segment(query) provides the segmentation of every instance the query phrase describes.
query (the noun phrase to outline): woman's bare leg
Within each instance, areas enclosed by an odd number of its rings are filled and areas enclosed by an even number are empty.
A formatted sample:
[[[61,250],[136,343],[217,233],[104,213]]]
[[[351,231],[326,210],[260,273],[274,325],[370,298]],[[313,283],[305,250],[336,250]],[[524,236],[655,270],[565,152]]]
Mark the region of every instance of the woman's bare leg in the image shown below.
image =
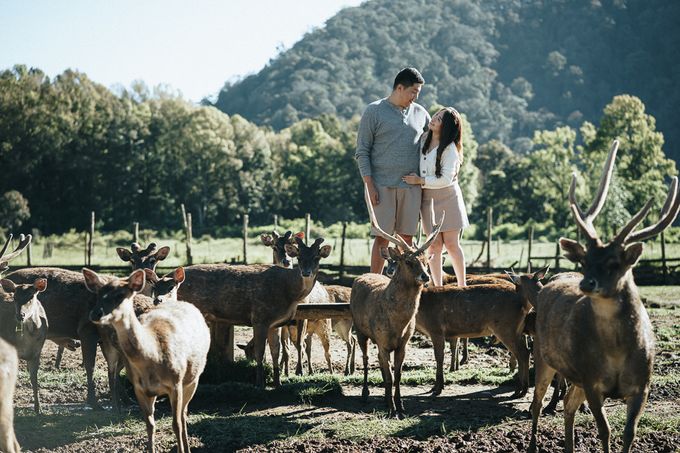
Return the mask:
[[[440,233],[434,240],[430,245],[428,252],[430,254],[429,265],[431,276],[432,281],[435,286],[442,286],[442,249],[443,245],[442,234]]]
[[[440,234],[443,238],[444,244],[451,258],[458,286],[466,286],[466,279],[465,260],[464,253],[460,244],[459,237],[460,239],[460,230],[452,230]]]

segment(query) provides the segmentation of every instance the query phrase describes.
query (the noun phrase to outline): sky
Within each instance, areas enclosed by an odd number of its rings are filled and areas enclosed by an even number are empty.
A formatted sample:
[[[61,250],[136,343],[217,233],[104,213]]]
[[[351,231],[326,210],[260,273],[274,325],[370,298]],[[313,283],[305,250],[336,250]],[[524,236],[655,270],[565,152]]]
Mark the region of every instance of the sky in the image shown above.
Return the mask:
[[[110,88],[119,85],[129,87],[134,80],[142,80],[150,87],[163,84],[181,92],[185,98],[197,102],[204,97],[215,96],[226,81],[232,81],[260,70],[283,49],[288,49],[312,29],[323,26],[325,22],[344,7],[358,6],[362,0],[192,0],[0,0],[0,71],[18,64],[39,68],[52,77],[69,68],[85,72],[89,78]]]

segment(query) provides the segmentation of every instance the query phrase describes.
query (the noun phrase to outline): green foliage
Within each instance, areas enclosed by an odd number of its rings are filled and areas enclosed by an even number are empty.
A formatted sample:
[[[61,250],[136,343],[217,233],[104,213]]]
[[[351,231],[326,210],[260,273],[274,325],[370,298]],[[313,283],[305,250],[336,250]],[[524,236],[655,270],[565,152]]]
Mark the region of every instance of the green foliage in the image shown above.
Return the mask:
[[[24,198],[20,192],[13,190],[4,193],[0,198],[0,226],[10,231],[18,229],[24,222],[30,218],[30,211],[28,201]]]

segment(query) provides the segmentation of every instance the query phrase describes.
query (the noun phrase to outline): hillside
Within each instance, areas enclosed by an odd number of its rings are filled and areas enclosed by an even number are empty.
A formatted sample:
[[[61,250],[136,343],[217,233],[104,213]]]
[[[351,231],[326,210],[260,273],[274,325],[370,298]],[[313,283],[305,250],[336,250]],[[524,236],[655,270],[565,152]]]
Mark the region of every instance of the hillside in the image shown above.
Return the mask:
[[[367,103],[388,93],[394,74],[403,66],[412,65],[421,69],[427,81],[420,100],[426,107],[435,103],[454,105],[467,114],[480,144],[494,137],[511,146],[516,152],[527,151],[534,130],[562,125],[579,127],[584,120],[597,121],[605,105],[617,94],[626,93],[639,97],[658,121],[657,129],[664,133],[666,140],[665,153],[676,160],[680,157],[680,131],[670,123],[680,103],[680,94],[674,85],[680,74],[680,64],[675,57],[680,40],[680,3],[661,0],[616,0],[532,1],[508,0],[456,1],[371,0],[358,7],[345,9],[275,58],[261,71],[233,84],[225,84],[214,105],[228,114],[237,113],[252,121],[281,129],[299,120],[327,113],[347,118],[360,114]]]

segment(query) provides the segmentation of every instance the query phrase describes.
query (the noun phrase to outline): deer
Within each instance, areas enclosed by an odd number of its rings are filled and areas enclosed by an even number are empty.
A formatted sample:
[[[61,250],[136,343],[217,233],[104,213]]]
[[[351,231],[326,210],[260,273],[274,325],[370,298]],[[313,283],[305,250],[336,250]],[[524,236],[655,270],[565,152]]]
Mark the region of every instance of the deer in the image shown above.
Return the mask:
[[[13,402],[18,370],[18,358],[16,349],[10,344],[0,337],[0,451],[8,453],[20,453],[20,446],[15,436],[13,423],[14,419],[14,413]]]
[[[108,377],[114,409],[120,410],[118,386],[115,377],[122,364],[120,354],[115,343],[115,331],[103,326],[97,326],[89,320],[89,312],[96,300],[95,296],[87,290],[84,279],[81,273],[59,268],[43,267],[20,269],[5,276],[17,285],[34,283],[36,279],[43,278],[47,279],[47,288],[40,294],[40,300],[46,314],[49,326],[47,333],[47,339],[62,343],[72,340],[79,340],[87,379],[87,392],[86,403],[95,408],[101,407],[97,399],[93,376],[98,342],[102,343],[102,352],[108,364]],[[139,315],[153,307],[151,299],[141,295],[135,295],[134,304]],[[99,276],[104,280],[113,276]]]
[[[2,317],[0,317],[0,336],[14,346],[20,359],[27,361],[34,402],[34,410],[36,414],[40,414],[40,406],[38,376],[40,364],[40,356],[47,336],[48,324],[46,314],[37,296],[47,288],[47,279],[39,278],[32,284],[24,284],[16,285],[11,280],[1,279],[0,283],[6,295],[11,295],[5,299],[6,305],[12,304],[14,314],[6,313],[6,308],[2,308]]]
[[[329,257],[332,247],[328,245],[321,246],[324,238],[318,238],[309,247],[298,237],[295,244],[285,244],[287,255],[298,259],[298,269],[291,269],[268,265],[246,265],[204,264],[185,267],[185,283],[179,287],[177,295],[179,299],[192,303],[209,319],[229,324],[252,326],[254,337],[254,353],[257,364],[256,385],[264,389],[264,371],[262,363],[267,340],[269,340],[273,358],[274,386],[280,386],[280,371],[278,361],[278,336],[269,334],[272,328],[279,327],[289,322],[295,314],[297,306],[309,295],[315,285],[320,259]]]
[[[400,390],[401,373],[407,345],[415,330],[417,313],[423,287],[430,279],[427,268],[427,261],[423,254],[439,233],[445,215],[443,211],[440,220],[422,246],[418,248],[413,247],[397,234],[391,235],[382,230],[376,218],[366,186],[365,197],[371,223],[379,235],[398,247],[380,250],[384,257],[389,257],[397,263],[392,280],[381,274],[365,274],[355,279],[351,290],[350,309],[356,330],[358,343],[361,349],[364,371],[362,397],[366,402],[369,396],[368,383],[368,340],[370,339],[378,346],[379,360],[385,387],[385,400],[389,417],[404,418],[404,410]],[[390,362],[390,354],[394,352],[394,376]],[[394,396],[391,394],[394,382]]]
[[[88,315],[93,323],[111,326],[115,329],[119,344],[125,356],[136,396],[146,424],[148,441],[147,450],[153,453],[155,430],[154,407],[157,396],[167,395],[170,400],[173,416],[172,426],[177,440],[177,452],[190,452],[187,427],[188,405],[196,390],[200,376],[205,368],[210,342],[210,332],[201,312],[193,305],[180,301],[167,301],[137,319],[133,305],[134,295],[145,287],[145,270],[137,269],[126,279],[115,278],[108,281],[89,269],[82,269],[87,289],[96,294],[97,302]]]
[[[602,242],[593,224],[606,199],[619,142],[615,140],[610,149],[594,200],[585,213],[577,202],[575,192],[577,176],[573,174],[569,192],[569,205],[576,224],[586,240],[585,247],[575,240],[560,237],[559,243],[567,259],[581,266],[583,273],[552,280],[543,287],[539,284],[530,284],[536,315],[536,335],[534,341],[536,383],[532,406],[532,429],[529,451],[535,452],[537,448],[537,428],[543,397],[553,376],[557,372],[571,383],[564,398],[565,452],[574,451],[574,414],[583,401],[587,401],[596,422],[603,451],[610,452],[610,428],[603,406],[605,398],[623,399],[628,407],[623,437],[623,452],[629,452],[635,439],[638,424],[648,396],[655,352],[652,326],[634,281],[632,271],[643,251],[642,241],[658,235],[676,219],[680,208],[677,177],[673,177],[657,223],[635,230],[651,210],[653,199],[648,201],[609,242]]]
[[[354,372],[355,339],[351,333],[352,323],[351,319],[343,319],[339,320],[315,320],[307,321],[305,344],[305,349],[308,360],[308,373],[313,374],[313,368],[311,360],[312,340],[312,335],[317,335],[321,342],[329,371],[333,373],[330,351],[330,335],[331,329],[337,333],[346,345],[347,351],[344,374],[348,375]],[[306,303],[349,303],[351,288],[335,285],[323,285],[317,281],[312,292],[307,298]],[[275,230],[270,234],[261,234],[261,240],[264,245],[273,248],[273,264],[284,267],[292,267],[292,263],[285,251],[285,243],[293,240],[292,232],[288,231],[282,237]],[[301,350],[297,337],[298,329],[292,326],[285,326],[281,328],[283,345],[281,363],[285,374],[288,375],[288,338],[292,339],[298,348],[298,363],[301,363]],[[252,348],[252,342],[243,349],[248,353]],[[304,233],[299,232],[294,237],[304,237]]]

